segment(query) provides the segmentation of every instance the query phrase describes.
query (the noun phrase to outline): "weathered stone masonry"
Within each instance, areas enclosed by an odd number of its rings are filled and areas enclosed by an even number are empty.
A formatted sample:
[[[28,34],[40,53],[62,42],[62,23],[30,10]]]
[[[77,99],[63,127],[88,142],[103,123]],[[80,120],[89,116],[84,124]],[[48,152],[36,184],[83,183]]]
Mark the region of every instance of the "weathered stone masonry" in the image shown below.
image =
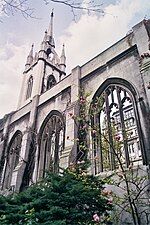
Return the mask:
[[[0,122],[0,172],[1,190],[8,190],[19,191],[33,182],[35,182],[43,176],[46,169],[57,171],[58,167],[66,168],[70,162],[74,160],[77,154],[76,141],[74,141],[77,137],[77,127],[70,115],[78,114],[78,100],[79,92],[81,87],[92,94],[88,98],[91,100],[102,93],[109,85],[114,85],[121,90],[125,90],[131,93],[137,122],[138,134],[140,141],[140,147],[142,154],[142,160],[144,164],[150,165],[150,70],[150,53],[149,49],[150,29],[150,20],[145,20],[133,27],[132,32],[85,64],[74,68],[68,76],[65,72],[66,60],[64,45],[60,57],[56,54],[53,33],[53,15],[52,13],[49,29],[46,31],[39,51],[33,55],[33,46],[27,58],[18,105],[18,109],[16,111],[6,115]],[[21,145],[14,144],[14,140],[20,140],[21,137]]]

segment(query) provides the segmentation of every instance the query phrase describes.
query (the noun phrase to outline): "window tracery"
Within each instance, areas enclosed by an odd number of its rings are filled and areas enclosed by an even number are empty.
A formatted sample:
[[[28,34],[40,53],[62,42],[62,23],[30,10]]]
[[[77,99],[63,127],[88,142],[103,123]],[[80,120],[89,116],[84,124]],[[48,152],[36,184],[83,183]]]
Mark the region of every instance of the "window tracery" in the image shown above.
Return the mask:
[[[93,104],[96,104],[98,98],[100,99],[102,106],[92,119],[92,126],[98,128],[98,135],[92,135],[93,141],[93,149],[92,158],[94,166],[94,173],[96,174],[103,171],[112,170],[118,167],[116,158],[114,153],[114,149],[115,150],[124,164],[128,167],[130,163],[135,163],[141,160],[141,147],[138,132],[134,132],[135,130],[138,131],[137,122],[137,116],[136,111],[133,100],[133,96],[131,92],[125,87],[121,85],[117,84],[110,84],[93,100]]]
[[[11,179],[13,171],[17,166],[19,162],[20,156],[21,147],[22,141],[22,133],[19,131],[17,131],[12,138],[9,145],[8,150],[7,160],[6,165],[5,182],[6,188],[9,188],[11,181]]]
[[[60,157],[64,148],[64,123],[61,114],[54,114],[49,116],[41,132],[40,147],[39,167],[39,175],[40,177],[44,177],[46,171],[57,172],[59,171],[59,163]]]

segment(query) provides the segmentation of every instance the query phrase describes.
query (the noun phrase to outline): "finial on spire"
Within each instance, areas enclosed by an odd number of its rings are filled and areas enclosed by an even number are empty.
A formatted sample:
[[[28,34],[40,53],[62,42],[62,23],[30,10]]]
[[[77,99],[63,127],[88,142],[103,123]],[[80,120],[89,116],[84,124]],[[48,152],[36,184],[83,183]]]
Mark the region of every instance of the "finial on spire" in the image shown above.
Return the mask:
[[[54,8],[53,8],[51,13],[51,17],[55,16],[54,15]]]

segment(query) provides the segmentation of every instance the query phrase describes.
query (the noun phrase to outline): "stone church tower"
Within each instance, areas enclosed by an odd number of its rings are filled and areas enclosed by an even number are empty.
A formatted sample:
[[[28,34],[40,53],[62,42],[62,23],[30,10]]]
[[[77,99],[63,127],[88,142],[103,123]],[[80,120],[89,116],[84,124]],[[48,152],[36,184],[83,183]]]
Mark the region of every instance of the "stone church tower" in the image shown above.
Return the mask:
[[[53,13],[52,11],[49,27],[45,32],[44,37],[38,52],[34,54],[34,46],[32,46],[28,56],[23,74],[22,85],[17,110],[6,115],[0,121],[0,186],[2,191],[13,191],[17,192],[22,190],[29,185],[44,177],[46,171],[50,171],[59,172],[60,168],[66,168],[71,163],[75,163],[78,156],[77,142],[79,129],[72,118],[73,115],[78,115],[82,99],[78,99],[81,88],[86,92],[92,94],[88,97],[88,101],[96,103],[96,99],[102,96],[103,100],[103,105],[101,110],[91,118],[89,116],[89,121],[93,126],[99,126],[100,138],[97,142],[92,142],[96,138],[91,131],[87,131],[87,135],[89,147],[89,157],[91,161],[90,173],[97,174],[116,168],[115,161],[111,147],[114,143],[112,136],[112,123],[114,124],[117,134],[122,141],[122,150],[124,157],[124,161],[127,167],[132,163],[149,166],[150,162],[150,65],[150,52],[149,48],[150,32],[150,20],[145,20],[133,27],[131,32],[122,39],[109,48],[92,59],[84,65],[75,67],[68,76],[66,73],[66,60],[64,44],[60,58],[55,50],[55,45],[53,31]],[[106,129],[110,144],[107,158],[103,149],[101,133],[106,134]],[[124,136],[124,130],[128,134]]]

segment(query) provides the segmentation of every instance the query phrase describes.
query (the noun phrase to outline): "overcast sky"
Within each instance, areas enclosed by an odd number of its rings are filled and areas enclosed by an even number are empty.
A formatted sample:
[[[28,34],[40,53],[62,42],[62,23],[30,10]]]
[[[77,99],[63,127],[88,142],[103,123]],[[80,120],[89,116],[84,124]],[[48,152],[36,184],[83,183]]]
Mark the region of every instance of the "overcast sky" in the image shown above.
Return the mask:
[[[150,18],[150,0],[104,0],[103,8],[105,12],[105,16],[93,15],[87,16],[84,12],[79,17],[77,22],[75,23],[70,9],[65,6],[53,4],[45,5],[42,0],[36,0],[38,1],[31,0],[30,4],[35,10],[36,17],[40,19],[31,19],[25,20],[21,15],[9,16],[0,15],[0,19],[2,19],[4,23],[0,23],[0,119],[5,114],[16,109],[22,78],[22,74],[26,60],[26,58],[32,44],[35,43],[35,50],[38,51],[41,42],[43,38],[44,32],[48,27],[51,9],[54,8],[54,34],[56,46],[56,51],[60,54],[62,44],[65,43],[67,60],[67,72],[69,73],[71,69],[77,65],[81,65],[95,56],[126,35],[127,32],[137,23],[145,18]]]

